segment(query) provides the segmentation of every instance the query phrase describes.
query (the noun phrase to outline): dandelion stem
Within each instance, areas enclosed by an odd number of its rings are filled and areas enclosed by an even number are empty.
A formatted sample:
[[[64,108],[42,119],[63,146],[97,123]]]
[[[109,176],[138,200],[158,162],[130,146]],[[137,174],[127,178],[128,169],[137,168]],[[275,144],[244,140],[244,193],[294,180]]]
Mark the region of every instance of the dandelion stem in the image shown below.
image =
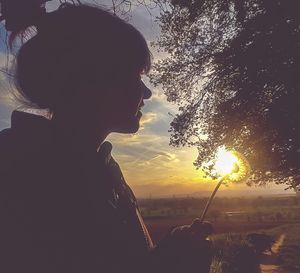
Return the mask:
[[[200,219],[201,222],[205,221],[204,220],[211,203],[212,203],[213,200],[219,188],[222,184],[225,179],[226,179],[228,175],[226,175],[222,176],[219,180],[219,181],[217,185],[212,193],[212,194],[207,202],[202,214],[201,218]]]

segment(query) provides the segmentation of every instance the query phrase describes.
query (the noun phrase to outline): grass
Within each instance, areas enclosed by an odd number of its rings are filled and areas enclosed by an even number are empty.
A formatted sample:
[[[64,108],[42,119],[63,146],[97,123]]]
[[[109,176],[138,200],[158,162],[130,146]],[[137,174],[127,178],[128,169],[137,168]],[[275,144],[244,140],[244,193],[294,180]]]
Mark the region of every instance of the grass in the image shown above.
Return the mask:
[[[212,238],[213,251],[214,255],[210,273],[252,273],[256,270],[259,264],[259,258],[251,246],[245,238],[247,234],[239,233],[231,233],[223,235],[217,235]]]
[[[247,233],[230,233],[226,234],[213,236],[212,240],[214,255],[210,273],[248,273],[258,272],[259,257],[245,238],[246,238]],[[256,233],[263,233],[271,236],[275,239],[278,239],[280,235],[285,234],[285,239],[279,251],[279,259],[280,273],[300,273],[300,224],[293,224],[291,225],[284,225],[268,230],[260,230]]]
[[[270,234],[278,237],[282,234],[285,234],[285,239],[281,247],[279,252],[280,268],[283,273],[300,273],[300,224],[295,224],[293,225],[287,225],[279,226],[267,232]]]

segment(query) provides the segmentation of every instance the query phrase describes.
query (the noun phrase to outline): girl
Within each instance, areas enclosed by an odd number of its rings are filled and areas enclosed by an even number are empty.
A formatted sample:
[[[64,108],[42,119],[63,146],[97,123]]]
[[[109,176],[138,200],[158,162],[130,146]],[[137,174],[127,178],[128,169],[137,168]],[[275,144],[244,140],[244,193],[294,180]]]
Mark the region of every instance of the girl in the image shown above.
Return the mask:
[[[136,199],[123,177],[118,165],[111,155],[112,145],[104,139],[112,132],[134,133],[138,130],[144,101],[151,97],[151,91],[141,82],[141,76],[150,71],[151,55],[144,38],[134,27],[103,9],[87,5],[63,4],[54,12],[47,13],[42,0],[2,0],[2,14],[7,30],[11,31],[10,42],[31,26],[36,26],[37,34],[23,44],[18,53],[16,63],[16,85],[21,95],[35,107],[48,110],[52,119],[14,110],[11,119],[11,128],[0,132],[1,208],[1,239],[0,272],[60,273],[79,272],[84,273],[101,272],[106,273],[133,272],[207,272],[210,262],[209,247],[204,239],[210,232],[211,226],[196,221],[190,226],[173,230],[159,246],[154,247],[138,209]]]

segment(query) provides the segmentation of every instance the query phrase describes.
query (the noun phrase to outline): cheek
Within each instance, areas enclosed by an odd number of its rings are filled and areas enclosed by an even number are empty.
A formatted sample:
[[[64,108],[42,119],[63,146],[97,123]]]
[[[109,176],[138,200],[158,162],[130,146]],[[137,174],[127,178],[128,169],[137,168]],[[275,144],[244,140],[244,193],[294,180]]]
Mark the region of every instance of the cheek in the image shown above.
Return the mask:
[[[99,101],[99,105],[106,114],[107,118],[108,118],[112,121],[124,122],[126,119],[134,117],[138,109],[139,104],[142,99],[142,95],[140,90],[136,90],[134,89],[130,90],[122,89],[117,89],[111,90],[101,97],[96,100]]]
[[[118,124],[124,122],[125,119],[128,118],[129,113],[128,109],[130,109],[131,108],[129,104],[129,103],[124,96],[115,94],[115,96],[111,96],[107,97],[103,100],[101,102],[98,107],[98,114],[102,116],[107,123],[113,126]]]
[[[118,109],[120,109],[124,114],[128,113],[129,114],[135,113],[142,98],[141,95],[127,93],[125,93],[123,94],[117,98],[117,103]]]

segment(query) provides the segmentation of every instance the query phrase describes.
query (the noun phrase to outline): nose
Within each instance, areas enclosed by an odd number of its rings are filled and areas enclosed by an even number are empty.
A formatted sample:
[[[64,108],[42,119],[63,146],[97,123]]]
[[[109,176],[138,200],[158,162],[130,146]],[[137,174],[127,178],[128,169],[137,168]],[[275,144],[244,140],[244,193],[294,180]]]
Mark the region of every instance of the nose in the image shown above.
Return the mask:
[[[142,80],[141,81],[141,87],[143,91],[143,99],[149,99],[152,95],[152,91],[146,86]]]

